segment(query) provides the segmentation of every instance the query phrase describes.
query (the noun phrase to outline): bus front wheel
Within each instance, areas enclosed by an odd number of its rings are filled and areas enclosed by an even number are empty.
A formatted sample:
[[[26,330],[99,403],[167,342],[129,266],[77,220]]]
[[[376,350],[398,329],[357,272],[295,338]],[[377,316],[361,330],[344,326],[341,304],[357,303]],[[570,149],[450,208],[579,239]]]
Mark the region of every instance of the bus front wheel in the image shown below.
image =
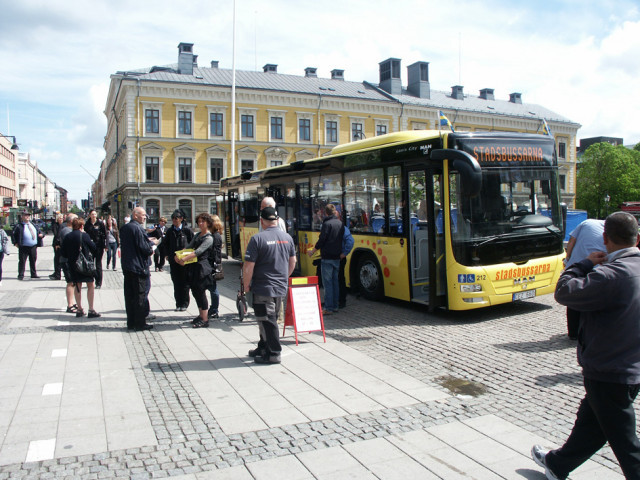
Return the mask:
[[[384,294],[383,279],[380,269],[376,260],[368,256],[364,256],[359,259],[357,271],[360,294],[367,299],[372,300],[378,300],[382,298]]]

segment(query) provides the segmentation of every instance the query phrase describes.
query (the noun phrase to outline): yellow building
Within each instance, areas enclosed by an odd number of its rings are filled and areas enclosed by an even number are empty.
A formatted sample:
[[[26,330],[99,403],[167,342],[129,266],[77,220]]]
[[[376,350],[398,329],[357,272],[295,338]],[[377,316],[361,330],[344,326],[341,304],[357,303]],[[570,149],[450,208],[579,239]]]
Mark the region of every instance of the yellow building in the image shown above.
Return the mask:
[[[511,93],[508,100],[496,100],[493,89],[487,88],[474,95],[465,94],[462,86],[455,86],[448,92],[430,90],[428,62],[416,62],[408,67],[408,85],[402,86],[400,60],[392,57],[380,63],[379,83],[346,81],[343,70],[334,69],[328,78],[319,77],[315,68],[309,67],[300,76],[279,74],[275,64],[266,64],[262,72],[236,71],[235,123],[232,127],[232,69],[221,69],[215,60],[207,67],[198,67],[192,44],[179,43],[178,64],[117,73],[112,76],[105,111],[108,123],[104,146],[106,154],[93,194],[97,206],[109,207],[121,221],[135,203],[146,208],[151,223],[181,207],[191,225],[197,214],[203,211],[218,213],[220,199],[217,194],[220,179],[225,176],[323,155],[339,144],[401,130],[438,128],[441,109],[459,131],[499,131],[542,132],[543,118],[547,121],[555,137],[559,155],[563,200],[570,206],[574,205],[575,185],[576,135],[579,125],[541,106],[523,103],[520,93]],[[232,154],[232,128],[235,132],[235,146]]]

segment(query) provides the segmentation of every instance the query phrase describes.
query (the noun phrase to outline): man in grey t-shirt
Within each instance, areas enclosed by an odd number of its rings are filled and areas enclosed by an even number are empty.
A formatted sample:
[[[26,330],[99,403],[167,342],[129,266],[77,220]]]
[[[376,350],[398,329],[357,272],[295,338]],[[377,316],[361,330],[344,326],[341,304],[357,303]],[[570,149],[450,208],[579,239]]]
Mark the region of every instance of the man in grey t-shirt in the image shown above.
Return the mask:
[[[253,295],[253,307],[260,330],[260,338],[257,348],[249,351],[249,356],[254,357],[256,363],[273,364],[281,362],[281,344],[280,346],[277,318],[288,289],[288,278],[294,270],[296,263],[295,249],[292,237],[278,228],[278,218],[275,208],[267,207],[260,211],[262,231],[256,234],[251,238],[247,247],[243,269],[243,280],[245,291],[251,291]]]

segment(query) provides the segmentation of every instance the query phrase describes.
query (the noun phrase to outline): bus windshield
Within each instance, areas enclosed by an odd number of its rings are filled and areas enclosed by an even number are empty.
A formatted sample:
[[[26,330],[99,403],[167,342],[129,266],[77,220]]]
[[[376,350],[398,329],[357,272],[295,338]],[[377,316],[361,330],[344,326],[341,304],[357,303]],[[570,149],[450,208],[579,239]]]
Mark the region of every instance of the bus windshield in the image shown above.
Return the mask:
[[[450,206],[452,243],[456,260],[465,265],[488,265],[509,262],[519,262],[563,252],[562,217],[555,171],[550,168],[484,168],[482,174],[482,187],[480,193],[474,196],[465,195],[460,174],[453,171],[450,176]]]

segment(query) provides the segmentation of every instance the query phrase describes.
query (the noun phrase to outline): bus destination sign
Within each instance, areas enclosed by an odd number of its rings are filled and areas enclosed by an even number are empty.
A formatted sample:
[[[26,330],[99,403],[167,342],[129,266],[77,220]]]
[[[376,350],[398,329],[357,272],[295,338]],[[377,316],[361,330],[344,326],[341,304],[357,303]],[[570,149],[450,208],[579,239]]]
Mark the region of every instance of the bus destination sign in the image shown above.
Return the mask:
[[[526,139],[513,140],[496,138],[492,139],[480,138],[466,138],[459,141],[457,145],[464,151],[475,157],[479,164],[486,167],[495,166],[507,167],[520,166],[553,166],[557,164],[554,155],[554,145],[553,141]]]

